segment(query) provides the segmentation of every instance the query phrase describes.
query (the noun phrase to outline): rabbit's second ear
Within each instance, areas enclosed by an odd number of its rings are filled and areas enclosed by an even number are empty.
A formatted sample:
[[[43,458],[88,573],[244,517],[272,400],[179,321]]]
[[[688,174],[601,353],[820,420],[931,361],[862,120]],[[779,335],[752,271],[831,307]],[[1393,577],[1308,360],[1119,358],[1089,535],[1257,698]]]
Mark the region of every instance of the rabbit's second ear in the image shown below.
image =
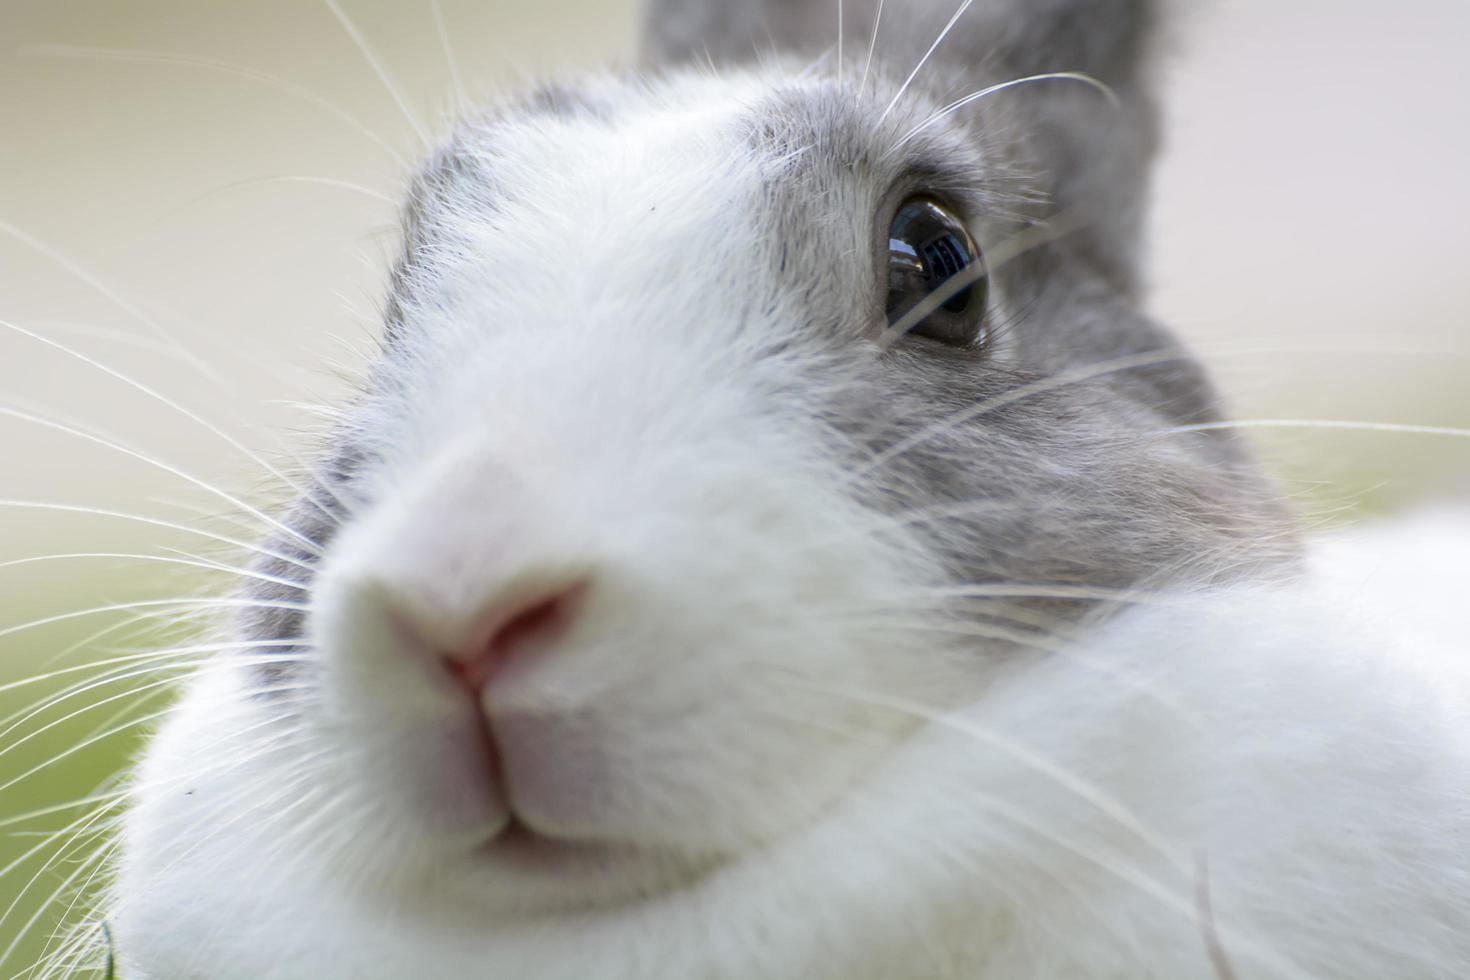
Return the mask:
[[[646,61],[658,64],[707,59],[717,63],[745,62],[776,51],[818,51],[837,44],[840,24],[844,35],[849,35],[864,22],[871,25],[872,0],[780,0],[647,0],[643,54]]]
[[[815,54],[838,48],[840,36],[851,52],[865,51],[873,41],[883,57],[913,60],[944,35],[932,54],[951,63],[985,65],[999,61],[1016,72],[1084,71],[1115,85],[1127,85],[1148,41],[1159,0],[885,0],[681,0],[646,0],[644,55],[649,62],[664,63],[706,59],[719,63],[750,61],[774,51]],[[881,37],[874,38],[875,20],[881,19]]]

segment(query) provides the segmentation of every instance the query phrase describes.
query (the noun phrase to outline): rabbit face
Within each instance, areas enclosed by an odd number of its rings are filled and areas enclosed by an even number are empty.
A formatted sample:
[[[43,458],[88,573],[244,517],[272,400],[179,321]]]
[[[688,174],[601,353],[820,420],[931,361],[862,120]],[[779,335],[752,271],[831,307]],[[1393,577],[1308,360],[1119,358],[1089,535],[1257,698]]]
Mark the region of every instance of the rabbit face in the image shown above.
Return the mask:
[[[380,358],[291,523],[323,550],[319,559],[283,535],[265,571],[300,585],[262,585],[258,598],[289,600],[239,621],[243,640],[299,644],[283,662],[229,671],[153,754],[156,771],[193,770],[220,786],[187,802],[144,795],[124,872],[141,894],[197,872],[164,859],[164,839],[203,834],[216,861],[243,860],[269,837],[278,867],[421,919],[594,915],[688,890],[822,821],[886,765],[926,719],[892,700],[943,708],[970,702],[1017,664],[1046,653],[1052,629],[1085,610],[1079,596],[1156,581],[1207,581],[1290,565],[1292,547],[1281,509],[1238,445],[1221,432],[1168,430],[1216,419],[1208,383],[1186,353],[1135,309],[1133,239],[1150,126],[1130,71],[1081,51],[1122,103],[1075,79],[1045,79],[945,114],[950,94],[1008,81],[1030,66],[1001,50],[991,59],[942,59],[909,80],[907,53],[862,72],[794,61],[715,74],[676,69],[655,80],[608,78],[548,91],[464,126],[422,171],[411,193]],[[969,284],[903,333],[893,323],[958,269]],[[285,818],[222,834],[241,798],[276,800]]]

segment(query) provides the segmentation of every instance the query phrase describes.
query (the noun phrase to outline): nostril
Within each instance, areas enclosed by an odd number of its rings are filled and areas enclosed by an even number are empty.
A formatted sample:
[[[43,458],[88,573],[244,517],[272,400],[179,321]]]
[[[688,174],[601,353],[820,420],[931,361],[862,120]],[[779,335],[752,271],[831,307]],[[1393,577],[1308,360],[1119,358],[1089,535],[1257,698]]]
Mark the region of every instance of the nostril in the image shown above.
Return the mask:
[[[469,648],[444,658],[446,669],[463,686],[478,696],[510,659],[520,651],[551,642],[567,628],[575,613],[575,606],[585,586],[580,583],[493,614],[487,628],[481,631],[479,640]]]

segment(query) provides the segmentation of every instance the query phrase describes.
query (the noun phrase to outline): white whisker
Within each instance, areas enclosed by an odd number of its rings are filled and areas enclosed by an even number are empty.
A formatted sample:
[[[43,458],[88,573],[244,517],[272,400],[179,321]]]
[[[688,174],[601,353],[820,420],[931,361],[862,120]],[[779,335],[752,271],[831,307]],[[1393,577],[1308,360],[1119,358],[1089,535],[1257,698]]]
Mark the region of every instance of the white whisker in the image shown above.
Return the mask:
[[[171,546],[160,549],[166,554],[156,560],[173,563],[193,564],[207,569],[300,592],[307,592],[311,582],[267,573],[230,564],[221,560],[203,557]]]
[[[867,54],[858,90],[858,102],[861,103],[865,97],[868,78],[870,74],[876,50],[883,13],[885,0],[879,0],[876,12]]]
[[[218,571],[303,591],[307,586],[272,575],[232,567],[224,564],[197,559],[176,558],[154,555],[125,553],[85,552],[81,553],[67,553],[36,556],[0,562],[0,569],[60,561],[95,560],[139,561],[197,568],[212,571]]]
[[[108,814],[110,808],[99,808],[86,822],[72,832],[72,838],[45,862],[16,894],[4,913],[0,913],[0,921],[7,921],[23,899],[38,880],[55,864],[79,845],[85,845],[95,833],[87,835],[88,829]],[[0,965],[4,965],[38,922],[51,908],[57,896],[90,868],[90,862],[83,862],[61,882],[46,901],[39,903],[35,912],[17,931],[12,941],[0,954]],[[50,845],[48,840],[42,846]]]
[[[95,60],[176,66],[206,69],[234,75],[263,83],[303,99],[336,117],[383,150],[402,171],[409,171],[412,163],[369,127],[333,103],[301,84],[249,67],[214,59],[146,50],[99,48],[64,45],[30,45],[21,49],[22,54],[33,56]]]
[[[94,710],[124,699],[131,699],[166,686],[175,686],[182,675],[186,675],[189,665],[175,665],[180,668],[179,673],[89,703],[30,731],[0,748],[1,757],[56,728],[81,717]],[[7,736],[14,728],[77,694],[88,693],[114,682],[149,676],[156,672],[158,668],[154,667],[141,671],[136,671],[91,684],[61,698],[51,700],[36,708],[28,715],[4,731]],[[48,760],[43,766],[49,766],[53,760]],[[8,788],[14,784],[7,783],[4,788]]]
[[[121,848],[121,838],[116,834],[112,834],[91,852],[83,862],[83,867],[90,863],[94,868],[81,884],[75,888],[72,899],[58,917],[58,921],[64,923],[70,920],[79,902],[87,900],[90,896],[99,876],[108,871],[108,863],[113,853]],[[52,947],[60,937],[53,936],[43,954],[42,963],[65,951],[67,939],[62,939],[62,944],[57,950],[57,955],[51,952]],[[54,894],[47,904],[52,904],[57,900]]]
[[[57,804],[50,805],[0,819],[0,829],[17,825],[39,818],[98,803],[122,799],[128,796],[128,790],[115,790],[83,797]],[[54,835],[55,831],[47,833]]]
[[[84,338],[96,340],[144,351],[162,358],[192,367],[192,361],[175,346],[167,344],[154,336],[101,324],[59,319],[33,319],[28,321],[34,329],[42,329],[54,333],[70,333]],[[10,326],[0,321],[0,325]]]
[[[1122,371],[1185,359],[1189,356],[1183,349],[1151,352],[1117,358],[1073,369],[1039,381],[1026,384],[994,397],[978,402],[918,431],[870,457],[858,471],[857,476],[867,475],[898,456],[959,425],[1023,399],[1052,390]]]
[[[837,32],[836,49],[837,67],[836,74],[839,85],[843,82],[844,62],[844,44],[845,36],[844,13],[844,0],[836,0],[837,12]]]
[[[169,707],[156,711],[114,727],[80,741],[45,761],[0,784],[0,793],[4,793],[19,783],[67,758],[85,750],[98,743],[127,731],[162,720],[173,710]]]
[[[180,607],[194,607],[211,609],[230,608],[264,608],[303,612],[309,611],[310,607],[306,604],[269,600],[190,597],[186,598],[157,599],[105,605],[50,616],[9,627],[0,630],[1,638],[44,626],[86,617],[110,613],[143,609],[170,609]]]
[[[1282,419],[1241,419],[1170,427],[1164,430],[1163,434],[1174,434],[1256,428],[1321,429],[1421,435],[1460,438],[1470,438],[1470,429],[1462,428],[1400,423],[1365,422],[1346,420]]]
[[[1118,666],[1080,652],[1063,638],[1045,639],[1037,635],[994,625],[951,620],[947,622],[906,622],[899,620],[879,620],[885,628],[896,628],[908,631],[996,641],[1063,659],[1101,677],[1117,682],[1126,690],[1146,698],[1173,714],[1176,720],[1197,728],[1196,713],[1172,692],[1161,686],[1152,678],[1136,670]]]
[[[974,0],[964,0],[941,32],[906,78],[896,93],[880,115],[875,126],[881,126],[906,92],[914,80],[933,54],[972,4]]]
[[[314,540],[225,490],[172,465],[131,448],[113,439],[95,434],[39,415],[0,405],[0,417],[7,417],[45,427],[117,452],[144,463],[185,481],[216,496],[274,528],[294,538],[312,555],[321,556],[320,548]]]
[[[104,812],[108,808],[126,800],[126,794],[113,795],[101,794],[97,798],[106,801],[110,800],[108,807],[100,806],[77,818],[69,824],[46,835],[45,839],[24,853],[13,859],[7,864],[0,868],[0,880],[2,880],[36,854],[44,850],[46,846],[66,834],[76,832],[77,828],[95,820],[99,812]],[[0,921],[4,921],[5,916],[0,916]]]
[[[0,693],[56,679],[65,675],[114,666],[178,656],[267,647],[289,648],[305,645],[305,638],[258,640],[204,644],[147,651],[106,658],[32,675],[0,685]],[[1,719],[0,724],[5,724],[14,718]]]
[[[432,143],[431,136],[409,104],[401,89],[357,27],[336,0],[321,0],[338,21],[375,73],[423,145],[427,147]]]
[[[1113,89],[1090,75],[1079,72],[1064,71],[1036,74],[991,85],[950,103],[915,126],[893,143],[879,159],[885,160],[932,125],[946,117],[984,98],[1022,85],[1049,80],[1066,80],[1084,83],[1103,93],[1115,107],[1119,104],[1117,96]]]
[[[440,0],[429,0],[429,5],[441,48],[444,54],[456,102],[456,111],[462,113],[468,109],[470,102],[459,65],[444,18]]]
[[[1176,594],[1139,589],[1117,589],[1098,586],[1043,582],[1039,583],[995,583],[963,584],[925,589],[920,595],[947,598],[1032,598],[1098,601],[1111,603],[1168,605],[1182,601]]]
[[[282,184],[297,184],[321,186],[348,191],[387,205],[396,211],[399,203],[395,198],[367,186],[338,178],[304,175],[283,175],[238,181],[220,186],[195,197],[191,203],[198,203],[233,191]]]
[[[903,712],[932,724],[955,731],[1001,751],[1049,779],[1075,797],[1086,802],[1124,828],[1177,869],[1182,870],[1186,867],[1172,845],[1147,827],[1137,815],[1123,803],[1040,753],[1006,735],[951,712],[938,711],[920,703],[898,696],[847,688],[811,685],[813,692],[831,694],[874,706]]]
[[[220,427],[159,391],[119,371],[88,355],[13,323],[0,319],[0,325],[67,355],[123,383],[176,412],[206,430],[306,499],[314,499],[303,487]],[[325,515],[335,520],[335,515],[318,503],[317,508]],[[325,486],[327,482],[318,480],[319,485]]]
[[[166,691],[177,686],[181,679],[203,673],[225,672],[275,662],[251,658],[243,658],[203,665],[175,660],[160,666],[156,664],[138,670],[115,672],[110,676],[73,689],[60,696],[46,700],[0,733],[0,737],[6,736],[26,722],[78,695],[85,694],[128,680],[151,677],[165,669],[172,671],[161,678],[88,703],[28,732],[0,747],[0,757],[48,732],[109,704],[136,699],[154,691]],[[103,727],[119,720],[119,716],[113,716]],[[14,784],[7,783],[1,790]],[[41,767],[49,766],[52,759]],[[144,703],[151,698],[143,697]]]
[[[209,364],[189,350],[162,324],[70,258],[9,222],[0,219],[0,231],[19,241],[58,265],[71,275],[97,292],[124,312],[152,330],[159,339],[180,352],[192,366],[214,382],[228,389],[229,385]]]
[[[129,513],[85,506],[7,499],[0,499],[0,508],[30,509],[104,517],[132,522],[201,537],[277,560],[301,568],[309,573],[314,571],[313,564],[294,557],[238,539],[182,524]]]

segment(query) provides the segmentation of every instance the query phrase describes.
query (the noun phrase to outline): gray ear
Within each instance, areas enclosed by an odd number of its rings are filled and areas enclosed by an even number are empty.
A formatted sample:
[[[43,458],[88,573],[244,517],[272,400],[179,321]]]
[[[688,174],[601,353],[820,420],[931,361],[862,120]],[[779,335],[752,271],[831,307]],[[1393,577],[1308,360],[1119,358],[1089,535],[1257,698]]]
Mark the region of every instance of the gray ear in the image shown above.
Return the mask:
[[[839,20],[838,0],[648,0],[645,16],[643,55],[646,61],[657,64],[681,62],[707,58],[717,63],[748,61],[770,50],[803,51],[836,43]],[[844,0],[855,6],[868,6],[868,0]]]
[[[968,49],[973,55],[996,57],[1020,74],[1060,71],[1083,71],[1116,87],[1135,84],[1141,66],[1145,64],[1154,30],[1158,0],[976,0],[957,25],[961,38],[950,51]]]
[[[1003,62],[1019,72],[1084,71],[1115,84],[1127,85],[1141,59],[1157,0],[969,0],[884,0],[878,51],[883,57],[902,59],[921,55],[962,7],[964,11],[935,55],[946,61]],[[719,62],[749,60],[766,51],[816,52],[837,46],[839,26],[852,54],[865,56],[880,0],[647,0],[643,52],[649,62],[666,63],[706,58]]]
[[[1013,78],[1052,72],[1084,72],[1109,86],[1117,100],[1112,106],[1078,84],[1046,82],[1015,89],[1015,103],[1025,106],[1030,131],[1054,206],[1080,228],[1070,239],[1093,266],[1125,293],[1136,292],[1141,237],[1151,166],[1157,143],[1157,111],[1149,85],[1158,37],[1158,10],[1165,0],[977,0],[960,23],[965,29],[945,56],[994,59],[994,69]]]
[[[945,65],[947,78],[968,78],[972,89],[1015,78],[1050,72],[1084,72],[1105,83],[1116,93],[1119,105],[1112,108],[1096,91],[1075,83],[1043,83],[1013,88],[1004,97],[1021,111],[1025,133],[1054,206],[1082,229],[1071,238],[1098,269],[1125,292],[1132,292],[1149,166],[1155,147],[1155,112],[1145,89],[1157,11],[1163,0],[898,0],[873,0],[649,0],[645,26],[644,58],[653,64],[708,59],[718,63],[749,61],[775,50],[812,55],[837,48],[840,10],[845,60],[854,64],[866,57],[878,16],[877,57],[900,79],[923,57],[948,25],[948,32],[929,58]],[[964,93],[945,90],[944,99]]]

